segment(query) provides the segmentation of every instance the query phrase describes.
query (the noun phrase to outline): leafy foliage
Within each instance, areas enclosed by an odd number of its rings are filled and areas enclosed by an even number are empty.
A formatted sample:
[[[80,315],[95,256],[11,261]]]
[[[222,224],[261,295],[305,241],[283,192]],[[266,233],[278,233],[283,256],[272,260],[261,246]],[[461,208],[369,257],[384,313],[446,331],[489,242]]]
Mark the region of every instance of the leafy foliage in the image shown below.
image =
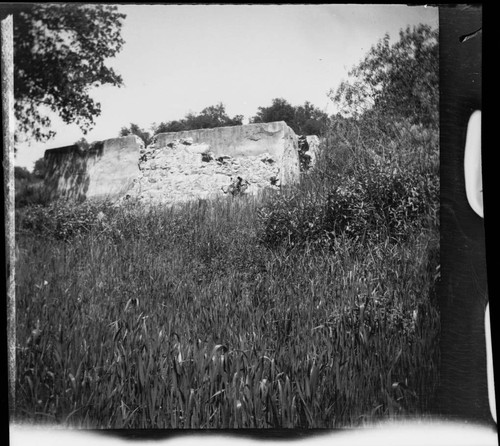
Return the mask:
[[[44,157],[42,157],[35,161],[33,169],[33,175],[36,179],[43,180],[45,177],[46,172],[48,167],[47,162]]]
[[[330,97],[337,104],[342,115],[359,117],[366,113],[380,117],[380,124],[397,120],[405,120],[411,124],[438,127],[439,83],[438,31],[422,24],[415,27],[400,31],[399,40],[391,46],[388,34],[371,49],[363,60],[349,72],[350,80],[342,82],[336,90],[331,90]]]
[[[438,134],[435,123],[424,124],[402,114],[382,127],[384,113],[377,107],[358,116],[336,117],[325,132],[317,163],[298,186],[253,199],[247,196],[210,201],[199,201],[168,208],[114,207],[103,203],[59,204],[19,209],[16,219],[20,258],[17,278],[17,405],[22,419],[93,428],[335,428],[429,413],[437,383],[439,320],[434,294],[439,277],[438,186]]]
[[[14,179],[18,181],[29,181],[32,179],[32,175],[26,167],[15,166],[14,169]]]
[[[357,75],[356,83],[343,83],[333,98],[344,111],[333,118],[325,136],[322,152],[316,168],[300,186],[263,207],[259,214],[262,226],[262,241],[270,248],[285,245],[288,249],[313,243],[333,247],[337,236],[347,237],[362,243],[388,238],[393,241],[404,239],[413,232],[436,227],[438,223],[439,193],[439,145],[437,105],[438,98],[437,79],[437,33],[423,25],[411,31],[401,32],[399,41],[390,48],[388,36],[368,53],[367,57],[351,72]],[[415,82],[415,69],[421,78],[428,79],[428,83]]]
[[[360,169],[358,177],[344,175],[331,182],[329,189],[311,196],[300,190],[287,196],[277,197],[258,211],[263,229],[262,240],[268,247],[276,247],[283,244],[289,248],[308,245],[313,243],[334,248],[336,238],[340,236],[349,237],[359,242],[375,241],[388,238],[393,241],[401,240],[410,236],[413,232],[429,226],[430,214],[436,210],[438,197],[438,181],[427,181],[414,172],[407,172],[385,163],[374,162]]]
[[[272,105],[267,107],[259,107],[258,112],[250,121],[255,123],[266,122],[285,121],[298,135],[315,135],[322,136],[327,128],[328,120],[328,115],[307,101],[303,105],[297,106],[292,106],[289,102],[282,98],[276,98],[272,100]]]
[[[110,202],[98,202],[86,201],[77,206],[71,203],[59,201],[61,202],[52,202],[45,205],[35,204],[17,212],[16,217],[16,228],[19,233],[30,233],[47,239],[68,241],[74,238],[88,233],[92,230],[106,230],[106,219],[114,214],[114,208]]]
[[[202,129],[229,126],[241,125],[243,121],[243,115],[237,115],[231,118],[226,113],[224,104],[220,103],[219,104],[205,108],[198,114],[190,112],[183,119],[164,122],[159,124],[153,123],[151,126],[151,132],[143,129],[138,124],[132,123],[127,127],[122,127],[118,136],[136,135],[140,137],[144,142],[147,147],[152,141],[154,135],[159,133],[178,132],[188,130]]]
[[[183,119],[164,122],[159,124],[153,123],[149,132],[141,128],[136,124],[131,123],[129,127],[123,127],[120,132],[120,136],[134,134],[141,137],[148,145],[152,139],[152,135],[160,133],[177,132],[188,130],[204,129],[228,126],[243,125],[243,115],[236,115],[232,118],[227,115],[223,102],[216,105],[205,107],[198,115],[192,112],[186,114]],[[329,119],[328,115],[306,101],[303,106],[292,107],[285,99],[274,99],[271,107],[259,107],[259,112],[250,121],[255,123],[264,122],[285,121],[297,134],[312,135],[323,135]]]
[[[146,146],[150,144],[152,140],[152,135],[147,131],[139,127],[140,126],[134,123],[131,123],[129,127],[123,127],[120,131],[119,136],[122,136],[135,135],[141,138],[145,145]]]
[[[85,151],[89,149],[92,146],[93,142],[92,144],[87,141],[85,137],[82,137],[73,144],[77,145],[81,150]]]
[[[65,123],[77,123],[85,134],[93,125],[94,117],[100,115],[100,105],[90,97],[91,89],[103,85],[121,86],[122,78],[114,70],[106,65],[107,60],[115,56],[121,49],[124,42],[120,33],[124,14],[118,13],[116,6],[106,5],[80,4],[35,4],[14,14],[14,62],[15,66],[14,81],[15,111],[19,133],[30,135],[38,141],[46,140],[54,136],[55,132],[46,129],[50,126],[50,119],[44,110],[58,113]]]
[[[272,100],[272,105],[268,107],[259,107],[256,116],[252,117],[252,122],[264,122],[285,121],[290,127],[294,123],[295,113],[295,109],[289,102],[282,98],[276,98]]]
[[[180,120],[176,120],[158,124],[153,126],[154,133],[178,132],[179,131],[201,129],[241,125],[243,121],[243,115],[237,115],[231,118],[226,113],[224,104],[220,103],[213,106],[209,106],[205,108],[198,114],[190,113],[186,114],[185,118]]]
[[[29,172],[27,168],[18,166],[15,166],[14,170],[15,192],[15,207],[18,208],[34,204],[46,204],[48,201],[48,197],[46,191],[43,186],[43,181],[46,169],[46,163],[43,157],[36,161],[32,172]]]

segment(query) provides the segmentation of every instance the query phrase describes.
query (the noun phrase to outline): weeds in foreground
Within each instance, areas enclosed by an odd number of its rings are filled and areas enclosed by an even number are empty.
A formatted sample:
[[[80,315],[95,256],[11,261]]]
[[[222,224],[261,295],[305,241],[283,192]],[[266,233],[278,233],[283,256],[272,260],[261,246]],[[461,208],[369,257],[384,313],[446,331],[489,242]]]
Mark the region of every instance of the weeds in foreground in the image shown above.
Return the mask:
[[[230,199],[213,206],[191,205],[177,213],[171,210],[115,214],[115,232],[96,227],[67,241],[25,235],[18,240],[23,254],[17,274],[18,397],[19,417],[89,427],[221,428],[226,427],[334,427],[358,424],[367,418],[423,413],[429,406],[436,377],[437,312],[429,299],[438,265],[435,233],[423,232],[404,242],[360,246],[347,237],[337,237],[334,250],[313,248],[271,250],[258,243],[256,203]]]
[[[337,131],[332,146],[339,148],[334,154],[324,151],[318,168],[296,188],[260,198],[240,197],[195,202],[172,208],[114,207],[108,203],[73,206],[61,204],[20,208],[16,218],[19,254],[16,277],[17,322],[17,417],[24,420],[94,428],[324,428],[354,426],[382,418],[424,415],[430,410],[437,381],[439,320],[434,295],[439,273],[439,255],[434,147],[426,151],[416,142],[395,161],[382,154],[359,149],[350,136]]]

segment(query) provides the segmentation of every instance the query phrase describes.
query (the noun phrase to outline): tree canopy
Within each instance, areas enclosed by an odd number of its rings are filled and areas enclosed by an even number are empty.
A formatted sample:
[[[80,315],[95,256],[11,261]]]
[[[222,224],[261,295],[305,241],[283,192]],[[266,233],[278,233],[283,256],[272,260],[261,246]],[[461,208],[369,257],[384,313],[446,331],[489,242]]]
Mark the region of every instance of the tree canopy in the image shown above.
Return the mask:
[[[227,113],[223,102],[216,105],[206,107],[199,113],[188,112],[182,119],[163,122],[159,124],[153,123],[149,132],[133,122],[127,127],[120,128],[119,136],[126,136],[132,134],[140,136],[147,146],[151,142],[153,135],[160,133],[177,132],[189,130],[204,129],[228,126],[243,125],[243,115],[236,115],[231,118]],[[285,121],[297,134],[308,135],[323,135],[329,121],[328,115],[307,101],[303,105],[294,107],[284,99],[276,98],[270,107],[260,107],[256,116],[251,119],[252,123],[265,122]]]
[[[80,139],[74,142],[74,144],[78,146],[81,150],[87,150],[91,147],[91,143],[88,142],[85,137],[81,137]]]
[[[434,127],[438,127],[439,105],[439,65],[438,32],[427,25],[421,24],[412,28],[408,27],[400,32],[398,41],[391,45],[388,33],[376,45],[372,47],[363,60],[349,72],[350,79],[342,82],[338,89],[330,91],[329,96],[338,105],[340,115],[358,117],[368,113],[384,116],[387,121],[404,119],[413,124],[420,124]]]
[[[187,113],[183,119],[164,122],[159,124],[153,123],[148,131],[142,128],[137,123],[132,123],[127,127],[122,127],[118,136],[136,135],[142,139],[146,146],[150,144],[154,135],[160,133],[177,132],[182,131],[240,125],[242,124],[243,119],[243,115],[237,115],[231,118],[226,113],[224,104],[220,103],[213,106],[209,106],[203,109],[200,113],[196,114],[192,112]]]
[[[167,122],[163,122],[157,125],[153,125],[153,129],[155,133],[172,132],[187,130],[202,129],[229,126],[241,125],[243,121],[243,115],[237,115],[231,118],[227,115],[224,103],[218,103],[217,105],[209,106],[203,109],[200,113],[196,114],[191,112],[187,114],[184,119],[171,121]]]
[[[21,181],[28,182],[32,181],[32,174],[26,167],[20,166],[14,166],[14,177],[16,181]]]
[[[122,136],[135,135],[140,137],[146,146],[150,144],[152,137],[152,135],[147,131],[143,129],[138,125],[134,123],[130,123],[129,127],[122,127],[119,133],[119,136]]]
[[[324,135],[328,121],[328,115],[307,101],[303,105],[297,106],[292,106],[289,102],[282,98],[276,98],[272,100],[272,105],[267,107],[259,107],[256,115],[250,121],[254,123],[265,122],[285,121],[297,134],[304,135]]]
[[[124,42],[121,36],[122,21],[126,16],[118,12],[116,6],[97,4],[35,4],[14,14],[14,82],[15,114],[17,121],[17,133],[22,133],[40,142],[49,139],[56,134],[50,128],[51,120],[46,111],[56,112],[66,124],[76,123],[84,133],[91,129],[95,117],[101,113],[100,104],[94,101],[90,94],[92,88],[103,85],[122,86],[122,78],[111,68],[106,65],[107,59],[114,57],[121,49]]]

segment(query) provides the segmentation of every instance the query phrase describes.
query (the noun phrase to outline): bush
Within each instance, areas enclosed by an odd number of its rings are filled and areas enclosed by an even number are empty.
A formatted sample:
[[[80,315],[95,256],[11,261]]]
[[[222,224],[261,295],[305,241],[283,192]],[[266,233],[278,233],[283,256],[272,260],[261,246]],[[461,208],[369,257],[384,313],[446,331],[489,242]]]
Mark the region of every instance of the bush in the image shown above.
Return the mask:
[[[96,202],[88,201],[79,204],[75,204],[66,202],[53,202],[45,206],[38,204],[27,206],[22,209],[18,209],[16,213],[16,231],[19,233],[28,233],[39,236],[61,240],[68,240],[78,235],[88,233],[93,229],[104,231],[112,229],[107,223],[109,217],[117,211],[115,209],[110,202]]]
[[[269,250],[254,241],[255,206],[251,197],[244,197],[194,202],[172,209],[108,209],[89,203],[76,209],[54,208],[54,216],[81,235],[66,243],[42,236],[21,236],[18,240],[22,257],[16,272],[17,311],[17,397],[20,420],[31,423],[47,420],[63,426],[83,428],[323,428],[348,427],[383,418],[418,415],[427,410],[435,388],[438,318],[429,296],[438,259],[435,249],[438,240],[422,232],[404,244],[393,246],[383,242],[366,249],[341,236],[333,241],[335,252],[311,250],[292,255],[284,249]],[[314,209],[305,198],[305,190],[282,198],[287,212],[293,199],[311,220]],[[120,238],[111,241],[106,228],[112,228]],[[38,208],[43,222],[50,208]],[[102,225],[94,222],[103,211]],[[93,223],[89,231],[80,221]]]
[[[439,180],[437,164],[437,137],[427,130],[413,126],[409,131],[405,126],[395,125],[391,137],[366,121],[362,131],[355,121],[343,121],[341,126],[333,126],[322,145],[317,165],[307,180],[290,192],[272,198],[259,209],[261,240],[266,246],[275,247],[282,245],[293,247],[309,244],[331,245],[336,236],[346,236],[356,241],[376,241],[388,238],[393,241],[406,239],[413,231],[437,226],[437,215],[439,204]],[[365,143],[368,139],[372,144],[367,147]]]
[[[35,168],[32,174],[26,167],[15,166],[14,170],[15,192],[15,207],[18,208],[33,204],[46,204],[48,201],[48,197],[46,192],[43,187],[43,177],[42,166],[44,162],[43,158],[35,162]]]
[[[49,198],[47,193],[43,186],[43,182],[33,182],[35,183],[20,181],[16,179],[15,188],[15,208],[21,208],[26,206],[35,205],[45,205],[49,202]]]

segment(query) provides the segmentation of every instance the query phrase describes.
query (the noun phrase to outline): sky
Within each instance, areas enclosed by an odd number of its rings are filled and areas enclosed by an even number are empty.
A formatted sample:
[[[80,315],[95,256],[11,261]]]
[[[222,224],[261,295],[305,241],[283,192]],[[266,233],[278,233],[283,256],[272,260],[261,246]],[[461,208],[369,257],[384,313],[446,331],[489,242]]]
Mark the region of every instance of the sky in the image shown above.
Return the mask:
[[[327,92],[338,87],[347,74],[387,32],[394,41],[401,29],[423,23],[438,29],[438,8],[424,6],[352,4],[224,5],[127,5],[117,5],[126,16],[121,32],[125,43],[120,53],[107,64],[123,77],[124,87],[102,86],[91,91],[91,96],[101,104],[101,115],[96,118],[93,130],[84,135],[77,125],[66,125],[55,115],[50,116],[57,136],[46,143],[26,142],[17,146],[16,165],[32,169],[34,161],[42,157],[47,149],[73,144],[83,136],[90,142],[117,137],[121,128],[134,123],[148,131],[152,124],[183,118],[188,112],[199,113],[203,108],[223,102],[228,116],[243,115],[245,123],[258,112],[258,107],[270,106],[274,98],[283,98],[296,107],[307,101],[329,114],[335,110]]]

